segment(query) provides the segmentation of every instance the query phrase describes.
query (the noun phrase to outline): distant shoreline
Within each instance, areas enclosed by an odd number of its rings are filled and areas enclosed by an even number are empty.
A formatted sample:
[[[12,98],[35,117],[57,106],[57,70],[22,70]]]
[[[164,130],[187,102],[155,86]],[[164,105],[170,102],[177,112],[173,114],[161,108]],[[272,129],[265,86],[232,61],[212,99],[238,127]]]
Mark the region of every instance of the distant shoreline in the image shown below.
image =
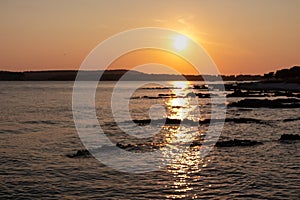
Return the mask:
[[[126,75],[126,81],[186,81],[184,80],[193,81],[217,81],[221,80],[226,81],[258,81],[277,82],[300,83],[300,66],[295,66],[289,69],[282,69],[275,72],[270,72],[263,75],[217,75],[183,75],[161,74],[149,74],[137,71],[131,70],[116,70],[94,71],[63,70],[43,71],[28,71],[22,72],[0,71],[0,81],[75,81],[79,71],[81,74],[80,80],[85,81],[99,81],[98,72],[102,73],[100,81],[118,81],[123,79],[124,75]]]
[[[156,81],[181,81],[185,80],[192,81],[217,81],[221,78],[225,81],[254,81],[263,80],[263,76],[259,75],[223,75],[219,76],[211,75],[184,75],[152,74],[148,74],[136,71],[120,70],[108,70],[106,71],[99,71],[103,73],[100,81],[119,81],[121,77],[125,74],[127,76],[126,80],[131,81],[144,81],[149,80]],[[75,81],[78,71],[76,70],[57,70],[53,71],[32,71],[20,72],[0,71],[0,81]],[[97,73],[98,71],[82,71],[82,75],[84,81],[98,81]]]

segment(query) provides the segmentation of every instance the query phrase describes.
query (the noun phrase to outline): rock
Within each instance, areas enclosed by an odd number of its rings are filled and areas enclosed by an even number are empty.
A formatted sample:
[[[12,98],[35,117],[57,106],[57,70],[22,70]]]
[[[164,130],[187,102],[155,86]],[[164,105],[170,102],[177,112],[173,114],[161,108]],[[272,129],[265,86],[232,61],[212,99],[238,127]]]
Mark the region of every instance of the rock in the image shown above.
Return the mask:
[[[208,93],[197,93],[191,92],[187,94],[186,97],[191,97],[206,98],[210,98],[210,94]]]
[[[266,122],[264,122],[258,119],[248,118],[226,118],[225,121],[226,122],[242,123],[255,123],[262,124],[266,124]]]
[[[205,90],[208,90],[208,86],[206,85],[195,85],[194,84],[193,89]]]
[[[140,120],[133,120],[134,123],[140,126],[150,125],[149,124],[151,123],[151,119],[144,119]]]
[[[176,94],[160,94],[157,96],[162,97],[176,97]]]
[[[264,97],[267,95],[263,94],[260,94],[247,92],[243,92],[240,90],[235,90],[234,92],[226,95],[226,97]]]
[[[276,91],[275,93],[274,91],[274,96],[278,96],[276,97],[280,96],[293,97],[295,97],[300,98],[300,94],[298,93],[296,94],[289,91],[282,92],[280,91]]]
[[[158,119],[154,120],[148,119],[137,120],[133,120],[133,122],[140,126],[143,126],[148,125],[152,122],[153,124],[157,124],[174,125],[179,125],[180,123],[187,124],[195,124],[196,122],[187,119],[183,120],[177,119],[166,118],[162,119]]]
[[[287,122],[296,121],[300,120],[300,116],[299,118],[296,118],[284,119],[283,122]]]
[[[182,123],[181,122],[181,120],[179,119],[174,119],[166,118],[165,124],[173,124],[174,125]]]
[[[221,122],[225,122],[242,123],[254,123],[263,124],[267,124],[267,122],[262,121],[262,120],[250,118],[226,118],[225,120],[223,119],[206,119],[199,121],[199,123],[203,124],[216,123]]]
[[[151,121],[154,124],[176,125],[181,125],[179,124],[188,125],[206,124],[213,123],[227,122],[240,123],[251,123],[264,124],[268,124],[268,122],[257,119],[249,118],[235,118],[217,119],[213,119],[207,118],[209,119],[200,120],[199,122],[187,119],[182,120],[178,119],[175,119],[165,118],[163,119],[159,119],[153,120],[149,119],[133,120],[133,122],[140,126],[150,125]]]
[[[239,107],[258,108],[262,107],[271,108],[300,108],[300,100],[295,98],[289,98],[287,99],[276,99],[272,100],[264,99],[244,99],[237,102],[234,102],[229,105],[229,106],[234,107]]]
[[[284,140],[300,140],[300,135],[296,134],[284,134],[282,135],[281,136],[279,140],[281,141]]]
[[[236,139],[232,140],[226,141],[221,141],[217,142],[215,146],[218,147],[231,147],[246,146],[251,146],[260,145],[264,144],[261,142],[250,140],[241,140]]]
[[[294,83],[290,82],[290,83],[284,81],[278,80],[274,81],[266,81],[256,82],[244,83],[240,83],[238,84],[238,88],[243,90],[262,91],[287,91],[296,92],[300,92],[300,84],[295,82]]]
[[[83,157],[87,157],[91,156],[91,154],[88,150],[84,149],[82,150],[78,150],[75,154],[67,155],[67,157],[72,158]]]
[[[190,145],[190,147],[199,147],[203,145],[203,140],[199,141],[193,141]]]
[[[145,152],[154,151],[164,146],[164,144],[154,143],[150,143],[134,144],[123,144],[119,142],[115,144],[117,145],[116,146],[127,151],[132,151]]]

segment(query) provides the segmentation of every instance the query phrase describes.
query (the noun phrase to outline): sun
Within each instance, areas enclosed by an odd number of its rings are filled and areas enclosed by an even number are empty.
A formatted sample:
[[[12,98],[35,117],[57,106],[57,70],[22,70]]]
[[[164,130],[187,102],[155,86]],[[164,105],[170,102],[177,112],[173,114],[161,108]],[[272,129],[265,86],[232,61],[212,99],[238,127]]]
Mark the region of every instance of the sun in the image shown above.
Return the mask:
[[[185,49],[187,45],[187,40],[188,40],[185,36],[181,35],[179,35],[175,37],[174,40],[174,46],[176,50],[181,51]]]

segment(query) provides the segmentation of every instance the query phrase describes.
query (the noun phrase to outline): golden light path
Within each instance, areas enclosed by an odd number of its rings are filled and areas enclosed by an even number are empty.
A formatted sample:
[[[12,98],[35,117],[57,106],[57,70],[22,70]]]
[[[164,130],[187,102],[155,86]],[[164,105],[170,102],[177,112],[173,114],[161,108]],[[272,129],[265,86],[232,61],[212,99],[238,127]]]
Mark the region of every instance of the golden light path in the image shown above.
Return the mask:
[[[201,168],[207,166],[200,157],[199,152],[199,147],[195,148],[191,148],[188,144],[193,141],[194,138],[201,133],[198,126],[164,126],[163,131],[165,131],[165,135],[167,144],[164,152],[164,156],[168,164],[168,171],[173,175],[174,181],[167,186],[165,186],[173,189],[173,193],[165,196],[169,199],[173,199],[188,198],[193,199],[198,197],[195,195],[200,188],[196,188],[192,185],[196,181],[200,181],[200,175],[194,176],[196,174],[200,174]],[[188,81],[177,81],[172,83],[174,88],[172,91],[176,96],[173,98],[169,98],[165,103],[167,107],[167,116],[168,118],[185,120],[189,118],[200,119],[200,115],[199,112],[195,112],[195,109],[198,109],[198,103],[194,102],[196,98],[186,97],[187,94],[194,91]],[[191,174],[194,174],[193,178],[191,178]]]

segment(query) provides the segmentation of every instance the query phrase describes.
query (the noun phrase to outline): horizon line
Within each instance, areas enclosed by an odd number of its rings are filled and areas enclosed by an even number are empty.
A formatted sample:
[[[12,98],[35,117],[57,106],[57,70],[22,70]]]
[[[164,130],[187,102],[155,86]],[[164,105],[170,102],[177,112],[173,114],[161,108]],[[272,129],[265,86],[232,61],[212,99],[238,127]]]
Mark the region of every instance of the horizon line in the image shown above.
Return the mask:
[[[37,73],[57,72],[76,72],[80,71],[85,72],[107,71],[129,71],[141,73],[147,75],[172,75],[176,76],[180,75],[187,76],[235,76],[235,77],[240,75],[247,76],[262,76],[267,73],[271,73],[270,72],[266,72],[262,74],[249,74],[245,73],[233,74],[221,74],[221,73],[217,75],[207,74],[185,74],[175,74],[157,73],[152,73],[142,72],[137,70],[119,69],[101,70],[85,70],[67,69],[68,70],[62,69],[44,70],[31,70],[19,71],[1,70],[0,68],[0,74],[1,72],[12,73]],[[288,68],[282,68],[285,69],[290,69]],[[279,69],[277,70],[282,70],[280,69]],[[273,72],[272,70],[271,72]]]

